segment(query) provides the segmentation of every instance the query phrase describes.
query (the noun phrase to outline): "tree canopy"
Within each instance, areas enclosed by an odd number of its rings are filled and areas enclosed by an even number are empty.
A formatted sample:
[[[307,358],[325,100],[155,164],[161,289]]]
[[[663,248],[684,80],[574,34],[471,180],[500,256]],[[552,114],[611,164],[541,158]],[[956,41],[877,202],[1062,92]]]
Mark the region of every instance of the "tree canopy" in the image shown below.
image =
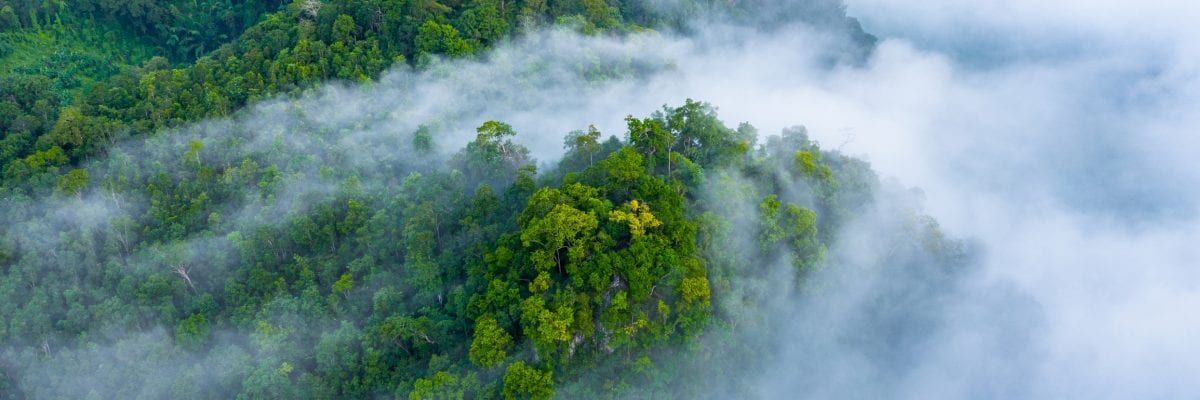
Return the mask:
[[[827,250],[848,218],[870,206],[879,182],[866,163],[823,149],[799,127],[761,141],[752,125],[727,126],[709,103],[690,99],[626,121],[625,129],[608,139],[593,125],[564,135],[564,157],[537,165],[514,126],[496,119],[480,123],[463,147],[442,149],[444,128],[429,120],[362,139],[355,124],[329,128],[286,101],[325,81],[370,85],[391,67],[425,69],[444,58],[486,57],[487,49],[542,26],[556,23],[585,34],[618,35],[649,28],[685,30],[685,16],[638,1],[602,0],[58,1],[0,0],[0,88],[0,262],[0,398],[444,398],[661,397],[679,387],[685,371],[715,354],[742,348],[698,346],[706,335],[730,334],[750,310],[731,306],[747,297],[733,281],[766,274],[767,265],[783,258],[800,289],[827,263]],[[962,255],[958,243],[941,236],[934,222],[914,211],[902,230],[911,236],[911,252],[952,266]],[[247,107],[265,99],[283,99],[285,125],[264,126],[236,118]],[[695,0],[685,10],[727,8],[732,13],[759,3]],[[211,120],[203,136],[173,129]]]

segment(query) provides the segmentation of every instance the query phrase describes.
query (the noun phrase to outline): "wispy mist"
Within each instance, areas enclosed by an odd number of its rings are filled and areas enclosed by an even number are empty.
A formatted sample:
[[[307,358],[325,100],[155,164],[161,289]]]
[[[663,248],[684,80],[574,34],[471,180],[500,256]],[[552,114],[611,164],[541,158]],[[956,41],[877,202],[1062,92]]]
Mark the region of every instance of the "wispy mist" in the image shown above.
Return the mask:
[[[849,1],[849,11],[882,40],[865,60],[841,59],[853,41],[820,24],[784,24],[768,31],[718,24],[694,24],[690,35],[653,31],[626,37],[582,36],[566,28],[541,31],[502,45],[485,59],[441,62],[422,72],[399,69],[368,85],[329,84],[297,98],[270,100],[224,121],[209,121],[149,140],[126,143],[92,164],[96,182],[121,176],[127,159],[185,174],[178,160],[193,139],[223,150],[223,159],[210,159],[202,149],[199,162],[236,164],[251,153],[295,167],[277,186],[234,201],[208,233],[191,239],[207,247],[232,245],[224,235],[306,207],[343,187],[322,177],[322,170],[399,181],[412,172],[441,167],[452,153],[474,138],[474,127],[487,120],[507,121],[544,167],[561,155],[563,134],[594,124],[607,135],[622,135],[625,115],[640,115],[690,97],[713,103],[727,122],[749,121],[766,135],[800,124],[826,149],[866,158],[886,181],[875,203],[846,226],[808,293],[778,282],[781,264],[759,279],[740,283],[757,307],[777,313],[769,323],[731,330],[774,355],[744,366],[745,360],[712,360],[711,369],[694,372],[719,397],[724,387],[751,386],[763,398],[1170,398],[1200,392],[1200,318],[1193,310],[1200,306],[1198,202],[1200,139],[1200,52],[1189,42],[1198,36],[1196,6],[1166,2],[1139,4],[1019,1],[894,3],[878,0]],[[90,366],[72,370],[81,394],[120,395],[103,387],[109,365],[125,365],[144,350],[130,343],[163,345],[170,339],[159,326],[105,334],[128,337],[107,348],[57,350],[40,368],[23,373],[26,385],[42,382],[62,365]],[[51,252],[61,234],[115,221],[124,213],[143,212],[147,201],[100,194],[16,210],[87,222],[61,229],[52,217],[48,225],[9,227],[31,233],[29,247]],[[931,213],[947,236],[965,238],[977,255],[961,273],[947,275],[925,269],[919,254],[897,257],[901,239],[878,236],[912,224],[898,216]],[[253,352],[271,352],[249,333],[230,329],[212,358],[187,361],[201,367],[125,371],[150,382],[169,374],[200,374],[192,380],[219,383],[226,375],[203,372]],[[431,128],[440,155],[421,159],[413,150],[412,136],[422,125]],[[159,265],[164,250],[149,246],[130,265]],[[171,388],[148,387],[136,395],[161,395]],[[748,205],[730,201],[730,216],[745,212]],[[34,358],[35,354],[7,354],[8,358]],[[200,265],[206,255],[188,253]],[[159,366],[179,360],[149,360]]]
[[[977,3],[851,1],[849,11],[885,40],[866,68],[847,70],[836,79],[812,82],[806,86],[827,88],[822,96],[800,97],[836,104],[803,118],[818,139],[836,144],[840,127],[853,127],[854,138],[843,150],[866,155],[881,174],[924,189],[928,210],[951,235],[978,239],[984,247],[981,272],[947,297],[937,325],[907,364],[885,371],[900,382],[885,397],[923,397],[1144,398],[1184,396],[1197,390],[1189,371],[1196,371],[1200,348],[1192,340],[1200,331],[1194,315],[1200,278],[1195,270],[1197,231],[1197,175],[1194,159],[1200,150],[1196,135],[1200,66],[1194,46],[1196,7],[1176,2],[1119,3],[1001,1]],[[870,369],[844,368],[850,377]],[[805,388],[781,383],[795,394]]]

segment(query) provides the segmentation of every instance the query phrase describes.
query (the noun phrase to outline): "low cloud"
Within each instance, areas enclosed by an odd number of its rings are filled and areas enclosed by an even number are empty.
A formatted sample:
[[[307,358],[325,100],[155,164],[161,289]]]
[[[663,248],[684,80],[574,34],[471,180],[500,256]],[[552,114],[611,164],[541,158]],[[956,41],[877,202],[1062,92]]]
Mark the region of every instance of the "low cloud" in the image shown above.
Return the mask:
[[[968,238],[981,250],[971,271],[932,288],[924,275],[894,276],[880,253],[847,256],[880,245],[871,235],[886,218],[865,214],[840,237],[830,259],[847,261],[818,277],[827,285],[819,296],[771,299],[769,306],[791,319],[762,341],[777,354],[755,369],[770,372],[754,380],[762,397],[879,397],[1156,398],[1200,391],[1192,373],[1200,368],[1200,320],[1192,311],[1200,306],[1200,272],[1196,272],[1200,175],[1194,160],[1200,149],[1195,131],[1200,119],[1200,54],[1188,40],[1199,36],[1196,6],[1162,3],[992,1],[979,4],[929,1],[916,4],[855,0],[848,7],[882,42],[863,62],[831,62],[846,50],[847,38],[805,25],[782,26],[769,32],[721,25],[698,26],[690,37],[663,32],[619,38],[581,36],[568,30],[548,30],[508,43],[482,61],[447,61],[423,72],[400,69],[367,86],[328,85],[299,99],[275,100],[251,108],[230,121],[210,122],[185,129],[169,141],[130,144],[115,152],[175,163],[188,140],[199,139],[212,146],[238,137],[245,153],[311,154],[310,171],[285,182],[286,211],[303,206],[305,194],[337,190],[318,182],[320,165],[391,176],[421,167],[414,163],[397,170],[377,170],[372,166],[413,157],[409,137],[421,125],[434,126],[436,146],[445,154],[474,139],[474,127],[492,118],[510,123],[540,162],[552,162],[562,151],[562,134],[594,123],[607,135],[622,135],[625,115],[639,115],[690,98],[712,102],[729,125],[748,120],[767,135],[801,123],[824,148],[864,157],[895,187],[921,187],[925,212],[935,217],[949,236]],[[904,299],[888,313],[864,312],[877,299]],[[95,216],[114,215],[113,206],[66,205]],[[142,334],[152,342],[170,339],[153,330]],[[295,132],[343,132],[339,134],[299,135]],[[786,288],[767,288],[766,293],[786,293]]]

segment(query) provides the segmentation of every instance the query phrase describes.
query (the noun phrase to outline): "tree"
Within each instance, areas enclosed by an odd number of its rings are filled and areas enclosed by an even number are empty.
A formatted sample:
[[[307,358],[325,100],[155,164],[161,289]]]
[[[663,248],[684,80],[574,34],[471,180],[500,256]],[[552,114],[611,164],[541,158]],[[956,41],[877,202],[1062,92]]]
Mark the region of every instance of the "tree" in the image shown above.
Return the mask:
[[[0,31],[14,30],[20,27],[20,23],[18,18],[13,9],[10,5],[4,4],[0,9]]]
[[[281,362],[275,357],[267,357],[262,359],[247,373],[245,378],[241,383],[242,389],[236,398],[240,400],[261,399],[294,399],[300,397],[300,388],[292,381],[291,377],[295,367],[286,361]]]
[[[206,318],[203,314],[193,314],[181,321],[176,329],[175,335],[177,343],[184,348],[195,351],[200,350],[209,341],[209,324]]]
[[[629,191],[632,185],[644,176],[646,167],[644,157],[631,146],[627,146],[609,156],[609,158],[601,162],[601,167],[605,170],[609,181],[607,187],[611,192]]]
[[[781,244],[786,246],[792,257],[793,264],[800,272],[806,272],[815,267],[824,255],[824,246],[819,239],[817,225],[817,215],[813,211],[794,204],[787,204],[785,208],[775,195],[769,195],[759,205],[759,242],[761,250],[768,253],[776,250]],[[782,216],[779,210],[783,208]]]
[[[574,311],[569,304],[548,304],[541,296],[532,296],[525,299],[521,305],[521,325],[525,335],[533,341],[534,348],[539,358],[551,360],[558,354],[559,346],[571,340],[572,336],[571,326],[574,321]]]
[[[766,251],[785,238],[786,233],[784,229],[779,223],[779,210],[782,204],[775,195],[769,195],[763,199],[759,206],[759,224],[760,224],[758,236],[760,248],[764,251]]]
[[[343,396],[355,396],[361,389],[359,385],[358,372],[361,368],[359,341],[362,333],[348,321],[342,321],[341,325],[335,330],[321,334],[320,339],[313,350],[316,363],[316,372],[322,376],[327,384],[335,388],[336,395]]]
[[[62,194],[74,196],[80,196],[81,192],[88,184],[89,179],[87,170],[83,169],[74,169],[59,177],[56,184],[56,189]]]
[[[354,42],[357,28],[354,20],[351,16],[344,14],[340,14],[337,18],[332,27],[333,39],[334,41],[348,44]]]
[[[489,315],[477,320],[474,337],[469,350],[469,358],[475,364],[482,367],[491,367],[500,363],[505,359],[507,350],[512,344],[512,338],[505,330],[498,326],[496,320]]]
[[[519,168],[526,166],[530,161],[527,149],[511,140],[515,133],[510,125],[497,121],[487,121],[477,128],[477,135],[475,140],[467,144],[466,148],[454,157],[453,163],[461,168],[469,179],[488,183],[494,186],[507,185],[516,177]]]
[[[687,99],[684,105],[677,108],[664,107],[663,113],[656,116],[663,119],[665,127],[671,132],[675,145],[686,158],[711,168],[725,164],[733,157],[748,150],[753,138],[739,136],[744,132],[734,131],[725,126],[717,117],[714,108],[709,104]]]
[[[479,45],[488,46],[499,40],[508,31],[508,22],[504,19],[501,0],[473,0],[467,10],[462,13],[456,24],[463,35]]]
[[[611,211],[609,216],[612,221],[627,223],[633,240],[637,240],[644,236],[647,229],[656,228],[663,224],[652,214],[648,204],[637,200],[631,200],[625,207],[630,211],[616,210]]]
[[[438,338],[437,328],[433,320],[424,316],[417,317],[405,316],[391,316],[376,328],[381,337],[385,337],[401,347],[404,352],[410,355],[415,355],[414,351],[420,351],[427,350],[438,344]]]
[[[628,130],[629,142],[632,148],[642,155],[651,168],[655,167],[660,157],[665,158],[671,150],[674,140],[671,134],[663,125],[662,121],[653,118],[637,119],[630,116],[626,118]]]
[[[171,268],[172,272],[177,275],[185,281],[194,294],[199,294],[198,290],[190,274],[191,269],[188,265],[189,256],[186,247],[180,244],[174,244],[168,248],[166,256],[167,262]]]
[[[600,148],[599,140],[601,133],[594,125],[590,125],[587,131],[574,131],[567,135],[565,146],[569,151],[578,151],[588,154],[588,166],[594,165],[594,155]]]
[[[582,0],[584,10],[588,21],[598,27],[603,28],[612,28],[618,26],[619,16],[619,10],[615,7],[609,6],[607,0]]]
[[[503,396],[508,400],[524,399],[539,400],[551,399],[554,395],[552,376],[552,372],[544,371],[528,366],[523,361],[518,361],[509,366],[504,375],[503,384]]]
[[[411,142],[414,149],[420,157],[429,153],[433,150],[433,139],[431,133],[431,129],[426,125],[420,125],[417,130],[413,133],[413,137]]]
[[[451,25],[443,24],[430,20],[422,24],[418,29],[415,43],[419,62],[428,63],[429,55],[443,55],[451,57],[460,57],[472,54],[474,50],[470,43],[463,39],[458,31]]]
[[[810,210],[790,203],[785,210],[784,221],[790,229],[790,243],[793,253],[793,264],[800,272],[805,273],[816,267],[824,255],[824,245],[820,243],[818,236],[817,221],[816,213]]]
[[[592,246],[593,237],[599,222],[593,214],[584,212],[566,204],[559,204],[543,217],[531,219],[522,229],[521,240],[526,247],[535,249],[532,256],[535,265],[541,272],[556,266],[561,270],[563,266],[563,261],[560,251],[567,250],[567,254],[573,262],[582,261]]]
[[[199,167],[203,166],[200,156],[200,152],[204,147],[204,143],[199,140],[191,140],[188,144],[188,149],[185,153],[184,160],[189,164]]]
[[[417,379],[413,385],[414,387],[408,396],[409,400],[460,400],[464,398],[465,392],[458,377],[450,373],[443,371],[439,371],[429,378],[425,378]]]
[[[354,288],[354,282],[353,275],[347,272],[341,275],[339,279],[332,284],[332,292],[336,295],[342,295],[348,299],[349,293]]]

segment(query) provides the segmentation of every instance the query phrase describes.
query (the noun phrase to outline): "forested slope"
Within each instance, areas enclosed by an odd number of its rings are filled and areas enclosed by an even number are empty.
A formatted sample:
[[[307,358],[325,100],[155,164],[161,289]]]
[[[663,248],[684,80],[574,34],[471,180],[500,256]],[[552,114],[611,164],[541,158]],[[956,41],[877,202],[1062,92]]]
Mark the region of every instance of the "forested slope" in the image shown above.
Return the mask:
[[[6,112],[0,218],[0,393],[16,398],[490,398],[720,396],[688,381],[713,359],[751,359],[771,351],[737,337],[773,326],[761,299],[781,293],[753,289],[751,283],[779,281],[779,265],[786,265],[784,296],[828,290],[808,280],[817,271],[839,265],[829,253],[841,229],[858,215],[886,213],[898,268],[918,268],[933,280],[955,274],[968,255],[959,243],[944,238],[918,207],[877,201],[882,185],[865,162],[822,149],[798,127],[764,139],[750,123],[728,127],[709,104],[690,100],[658,110],[631,110],[623,133],[584,127],[565,135],[565,156],[539,162],[515,139],[519,133],[503,121],[482,122],[463,148],[446,148],[454,132],[440,121],[408,120],[388,110],[329,115],[339,99],[313,87],[335,79],[370,88],[387,68],[424,69],[441,56],[487,58],[486,48],[553,22],[588,35],[621,35],[647,28],[686,31],[694,15],[714,15],[764,30],[780,22],[745,10],[773,2],[685,2],[670,10],[624,1],[378,1],[80,3],[66,6],[12,2],[0,6],[9,38],[70,21],[123,28],[117,33],[160,55],[136,67],[93,73],[88,87],[16,68],[1,79],[0,112]],[[781,9],[781,14],[850,31],[851,41],[870,47],[871,40],[835,3],[813,2]],[[234,40],[218,44],[164,34],[187,29],[200,14],[222,20],[215,29]],[[728,389],[734,397],[754,392],[744,387]]]
[[[263,126],[236,122],[220,127],[225,136],[182,134],[119,150],[73,178],[61,178],[50,205],[28,200],[6,201],[3,246],[7,385],[33,397],[75,397],[94,392],[106,397],[312,397],[392,395],[416,397],[466,396],[544,397],[560,382],[607,364],[625,365],[589,390],[592,395],[673,388],[672,369],[687,367],[682,359],[655,366],[653,356],[664,346],[685,346],[717,318],[737,319],[743,310],[722,310],[720,301],[739,301],[734,282],[765,273],[780,255],[792,265],[798,282],[822,263],[824,250],[842,219],[869,205],[876,181],[866,165],[821,150],[795,130],[755,151],[753,128],[729,129],[704,104],[689,102],[642,119],[631,119],[624,140],[597,141],[598,131],[574,133],[560,168],[541,179],[507,124],[490,121],[479,128],[476,139],[444,163],[420,155],[431,139],[420,131],[350,148],[333,144],[344,134],[295,114],[287,129],[269,135],[247,132]],[[942,240],[919,219],[910,222],[916,251],[953,259]],[[366,165],[339,161],[382,144],[405,154]],[[735,252],[729,244],[734,224],[753,223],[757,247]],[[758,211],[744,220],[723,215],[740,201],[753,201]],[[93,363],[116,350],[134,358],[107,369]],[[262,141],[278,143],[271,149],[255,148]],[[730,190],[718,196],[700,194],[710,190]]]
[[[701,0],[666,9],[638,0],[606,2],[602,0],[524,1],[487,0],[438,2],[433,0],[316,1],[242,1],[85,2],[59,3],[6,0],[0,3],[0,35],[7,42],[0,49],[0,59],[30,59],[0,78],[0,111],[8,122],[1,125],[0,160],[2,186],[12,188],[42,172],[25,159],[58,146],[72,162],[100,153],[115,141],[204,118],[227,116],[253,100],[284,93],[292,93],[330,79],[366,82],[379,77],[383,70],[399,65],[424,65],[432,57],[472,57],[506,37],[553,23],[572,25],[582,32],[615,34],[652,27],[683,30],[692,16],[715,10],[741,23],[766,28],[781,23],[751,18],[760,7],[777,7],[776,18],[805,17],[847,31],[853,40],[868,48],[875,40],[861,31],[855,20],[846,18],[838,2],[825,1],[776,3],[768,0],[730,3]],[[59,48],[76,49],[48,54],[23,54],[48,50],[45,46],[19,46],[23,42],[44,42],[49,35],[58,38]],[[98,43],[119,41],[124,47],[98,56],[87,50]],[[148,53],[160,55],[136,66],[111,63],[112,56],[135,64]],[[64,65],[73,73],[61,76]]]

